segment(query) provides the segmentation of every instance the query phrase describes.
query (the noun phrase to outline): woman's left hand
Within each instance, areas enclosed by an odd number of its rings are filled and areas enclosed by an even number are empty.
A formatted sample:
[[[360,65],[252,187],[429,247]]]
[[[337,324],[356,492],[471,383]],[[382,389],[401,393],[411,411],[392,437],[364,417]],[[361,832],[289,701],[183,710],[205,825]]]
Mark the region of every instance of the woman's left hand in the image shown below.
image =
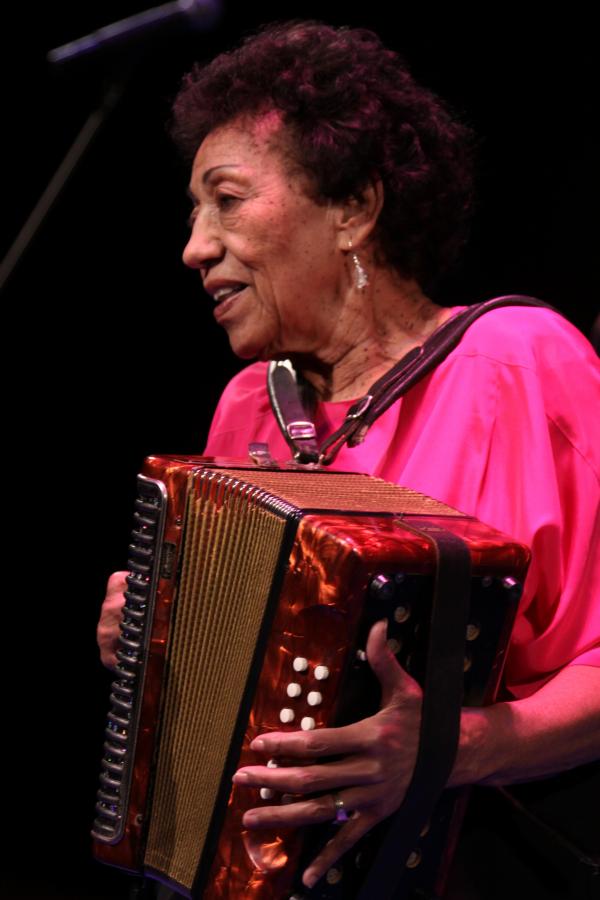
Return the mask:
[[[369,664],[379,679],[382,690],[381,708],[376,715],[345,727],[320,729],[310,732],[270,733],[256,738],[250,746],[270,758],[285,757],[286,765],[279,768],[252,765],[239,770],[232,779],[236,784],[270,788],[280,793],[321,795],[293,803],[252,809],[245,813],[243,823],[248,828],[305,826],[335,820],[340,800],[350,816],[303,874],[303,883],[311,888],[342,855],[375,825],[399,808],[411,779],[417,754],[422,696],[421,688],[401,667],[386,646],[386,622],[379,622],[371,629],[366,649]],[[339,761],[318,764],[317,759],[342,755]],[[300,761],[297,766],[287,764],[294,759]]]

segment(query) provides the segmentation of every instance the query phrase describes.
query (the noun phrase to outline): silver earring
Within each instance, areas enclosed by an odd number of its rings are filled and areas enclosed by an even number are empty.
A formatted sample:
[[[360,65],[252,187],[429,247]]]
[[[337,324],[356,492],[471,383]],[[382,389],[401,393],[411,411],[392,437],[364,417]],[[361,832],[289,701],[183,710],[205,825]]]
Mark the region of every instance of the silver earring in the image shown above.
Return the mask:
[[[350,237],[349,240],[348,248],[352,253],[352,259],[354,267],[355,281],[356,286],[359,291],[363,291],[369,282],[368,274],[366,270],[363,266],[357,254],[352,251],[352,241]]]

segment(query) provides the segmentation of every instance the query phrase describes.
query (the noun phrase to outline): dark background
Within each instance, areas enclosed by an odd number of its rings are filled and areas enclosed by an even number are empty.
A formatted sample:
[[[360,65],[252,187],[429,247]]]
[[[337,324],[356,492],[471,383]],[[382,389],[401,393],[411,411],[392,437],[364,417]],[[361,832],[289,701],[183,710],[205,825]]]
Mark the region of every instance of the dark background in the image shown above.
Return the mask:
[[[195,272],[185,272],[179,258],[186,235],[186,177],[164,130],[170,102],[182,75],[195,59],[208,59],[261,23],[282,17],[281,3],[228,3],[213,33],[171,35],[138,58],[132,49],[54,72],[45,61],[46,50],[146,7],[146,3],[94,1],[72,7],[63,1],[2,15],[2,256],[93,106],[99,102],[105,81],[129,68],[124,96],[3,292],[8,419],[6,480],[18,488],[7,512],[15,538],[5,570],[18,576],[4,598],[6,663],[3,800],[10,843],[5,849],[3,898],[121,898],[126,889],[123,877],[89,861],[89,838],[109,681],[96,659],[94,628],[107,574],[125,564],[135,472],[148,452],[200,451],[219,392],[238,366],[215,323]],[[393,24],[389,4],[373,0],[365,12],[339,11],[335,4],[287,2],[284,15],[372,27],[406,57],[418,79],[444,96],[481,135],[480,207],[469,252],[436,299],[445,304],[474,302],[499,293],[529,292],[554,304],[587,333],[598,310],[597,220],[597,149],[592,140],[596,95],[592,21],[571,4],[559,13],[538,15],[525,4],[486,6],[486,14],[392,6],[400,25]]]

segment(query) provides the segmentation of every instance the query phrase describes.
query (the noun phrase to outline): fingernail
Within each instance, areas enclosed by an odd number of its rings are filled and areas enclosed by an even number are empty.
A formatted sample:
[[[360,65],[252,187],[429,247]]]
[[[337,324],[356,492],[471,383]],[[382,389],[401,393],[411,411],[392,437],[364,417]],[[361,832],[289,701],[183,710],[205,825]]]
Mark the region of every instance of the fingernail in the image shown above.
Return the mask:
[[[243,824],[248,827],[255,825],[257,821],[257,817],[251,812],[246,812],[243,817]]]
[[[237,784],[242,783],[247,783],[249,780],[249,775],[245,772],[241,771],[235,773],[233,777],[233,782]]]
[[[257,738],[251,742],[250,749],[257,751],[263,751],[265,748],[265,743],[263,739]]]
[[[315,885],[318,879],[316,875],[312,874],[305,874],[303,878],[303,882],[306,887],[310,889]]]

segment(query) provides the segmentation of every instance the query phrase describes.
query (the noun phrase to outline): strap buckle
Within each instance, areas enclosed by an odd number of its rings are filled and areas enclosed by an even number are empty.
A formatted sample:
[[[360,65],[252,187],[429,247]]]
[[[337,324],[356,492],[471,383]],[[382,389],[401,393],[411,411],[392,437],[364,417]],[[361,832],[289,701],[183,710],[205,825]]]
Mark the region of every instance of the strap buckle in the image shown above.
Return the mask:
[[[293,440],[314,439],[316,438],[316,430],[314,425],[312,422],[305,420],[297,420],[286,424],[287,435]]]

